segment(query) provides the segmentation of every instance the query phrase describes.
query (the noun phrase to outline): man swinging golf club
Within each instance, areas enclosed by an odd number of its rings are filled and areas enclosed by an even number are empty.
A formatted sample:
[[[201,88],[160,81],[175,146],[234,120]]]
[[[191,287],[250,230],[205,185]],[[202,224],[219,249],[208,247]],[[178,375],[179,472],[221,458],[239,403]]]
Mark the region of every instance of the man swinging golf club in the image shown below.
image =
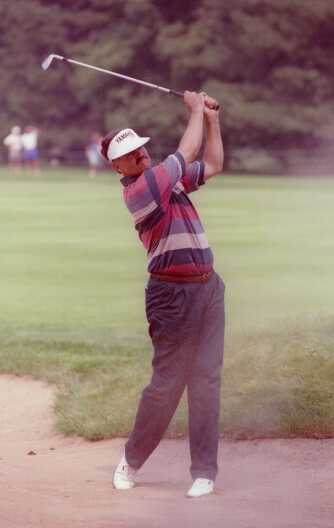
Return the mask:
[[[154,351],[152,364],[153,370],[151,381],[142,393],[134,426],[126,445],[124,454],[114,473],[113,484],[117,490],[126,490],[134,487],[136,474],[159,443],[169,424],[186,386],[187,388],[189,415],[189,431],[192,485],[187,493],[187,497],[199,497],[212,492],[218,468],[217,463],[221,375],[224,343],[224,283],[213,268],[213,256],[198,214],[189,197],[190,193],[197,190],[211,177],[220,173],[223,165],[223,146],[219,122],[219,107],[217,101],[205,94],[185,91],[184,102],[190,113],[189,120],[176,152],[154,167],[145,146],[151,138],[138,136],[135,131],[129,128],[112,132],[103,139],[101,153],[121,176],[121,182],[124,187],[124,201],[132,216],[141,241],[147,251],[149,277],[146,289],[146,313]],[[205,141],[202,161],[196,161],[204,135]]]

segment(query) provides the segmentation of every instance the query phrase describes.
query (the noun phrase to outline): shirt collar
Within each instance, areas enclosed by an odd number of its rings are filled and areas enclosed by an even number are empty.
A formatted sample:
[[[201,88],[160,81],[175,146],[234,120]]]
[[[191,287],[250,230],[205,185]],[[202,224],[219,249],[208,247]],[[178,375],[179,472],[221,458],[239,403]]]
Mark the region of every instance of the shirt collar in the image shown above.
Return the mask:
[[[139,173],[138,175],[132,176],[124,176],[124,177],[120,179],[120,181],[124,187],[126,187],[131,184],[135,182],[140,175]]]

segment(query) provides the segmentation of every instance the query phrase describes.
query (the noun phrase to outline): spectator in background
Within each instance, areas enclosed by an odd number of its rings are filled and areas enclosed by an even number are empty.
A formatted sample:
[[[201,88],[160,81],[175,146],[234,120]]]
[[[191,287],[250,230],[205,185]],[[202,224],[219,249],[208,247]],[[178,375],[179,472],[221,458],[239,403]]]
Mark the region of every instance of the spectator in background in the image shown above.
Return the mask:
[[[2,141],[7,148],[8,152],[8,162],[9,166],[13,168],[17,173],[21,169],[22,161],[22,140],[21,129],[18,125],[11,128],[11,133]]]
[[[94,133],[91,137],[89,142],[86,147],[85,152],[88,163],[89,169],[89,173],[90,177],[96,177],[97,171],[101,169],[102,165],[102,160],[100,152],[101,146],[101,137],[98,133]]]
[[[25,166],[35,171],[39,168],[39,164],[38,141],[39,131],[36,127],[32,126],[27,126],[22,136],[23,154],[23,159]]]

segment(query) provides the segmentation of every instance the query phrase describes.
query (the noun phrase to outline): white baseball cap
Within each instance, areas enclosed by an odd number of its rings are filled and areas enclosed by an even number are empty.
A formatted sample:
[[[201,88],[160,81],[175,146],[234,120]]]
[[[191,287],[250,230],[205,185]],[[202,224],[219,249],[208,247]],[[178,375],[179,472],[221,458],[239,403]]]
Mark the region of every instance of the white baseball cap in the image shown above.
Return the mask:
[[[133,151],[147,143],[150,139],[150,137],[140,137],[133,129],[127,128],[117,133],[111,141],[108,148],[107,156],[110,161],[118,158]]]

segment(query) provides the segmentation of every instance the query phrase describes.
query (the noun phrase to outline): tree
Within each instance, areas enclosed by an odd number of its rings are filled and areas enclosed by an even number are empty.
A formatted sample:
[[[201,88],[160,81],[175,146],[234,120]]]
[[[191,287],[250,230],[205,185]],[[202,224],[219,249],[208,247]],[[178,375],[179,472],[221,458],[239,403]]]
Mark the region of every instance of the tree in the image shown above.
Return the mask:
[[[2,111],[0,134],[4,137],[12,124],[38,124],[42,129],[42,149],[46,156],[56,144],[70,162],[84,160],[84,146],[92,131],[107,132],[110,128],[129,125],[156,138],[157,155],[162,155],[176,146],[186,120],[186,112],[178,99],[77,67],[68,68],[62,63],[56,63],[46,74],[39,66],[48,53],[57,53],[177,89],[205,90],[217,97],[223,106],[223,125],[228,161],[233,168],[240,166],[246,170],[250,151],[272,162],[272,170],[287,170],[296,151],[309,152],[326,149],[332,140],[331,110],[333,90],[334,6],[331,0],[279,0],[187,0],[180,5],[176,0],[72,0],[18,0],[0,7],[0,58],[2,65],[0,84],[0,99]]]

